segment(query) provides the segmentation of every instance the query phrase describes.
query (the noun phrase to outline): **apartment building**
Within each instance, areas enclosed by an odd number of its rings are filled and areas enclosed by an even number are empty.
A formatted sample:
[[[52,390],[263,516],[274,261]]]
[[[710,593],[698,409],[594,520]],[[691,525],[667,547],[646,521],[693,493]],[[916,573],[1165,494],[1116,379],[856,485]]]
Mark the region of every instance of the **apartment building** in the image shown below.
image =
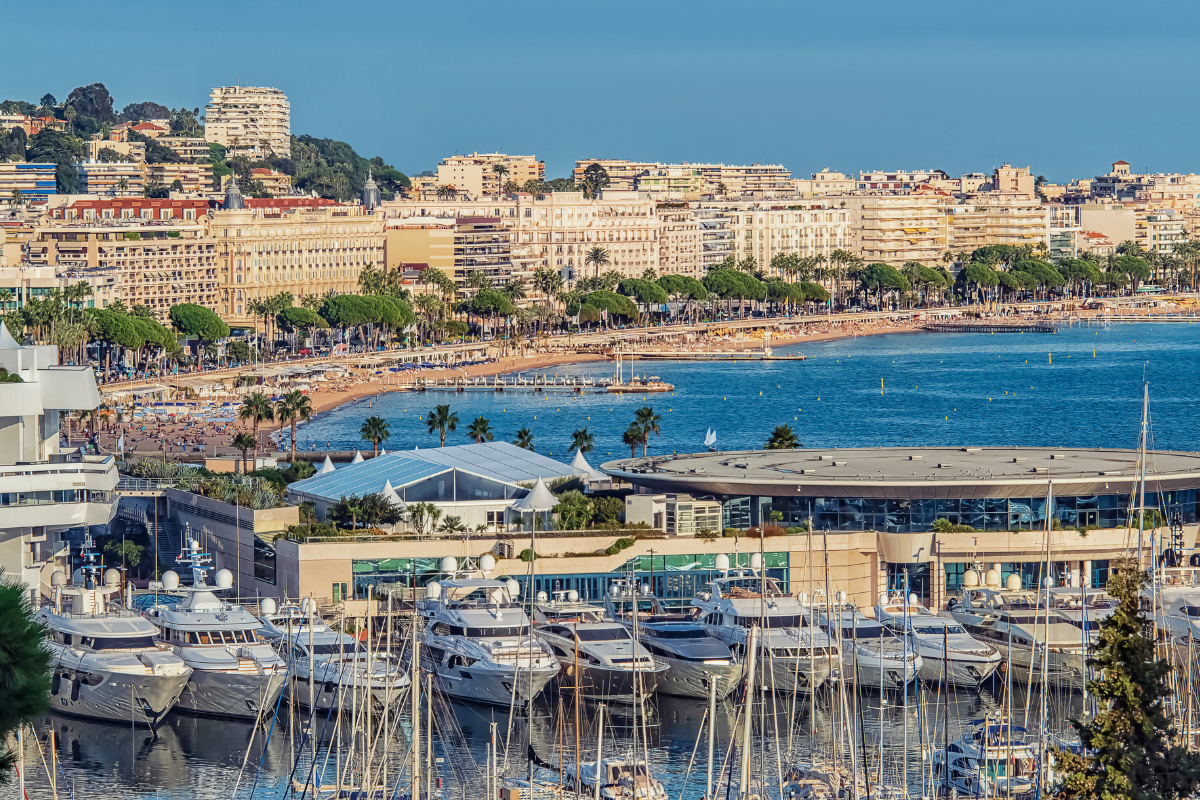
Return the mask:
[[[660,167],[651,169],[636,179],[636,189],[656,200],[698,200],[702,194],[704,182],[699,168],[679,166],[681,167]]]
[[[657,273],[661,275],[683,275],[699,279],[703,277],[702,242],[701,225],[695,214],[695,205],[683,202],[660,202],[656,208],[660,224]]]
[[[852,192],[856,189],[856,180],[851,176],[847,176],[843,173],[831,171],[826,167],[820,172],[811,174],[811,178],[805,190],[814,195],[841,194]]]
[[[953,252],[971,251],[986,245],[1036,245],[1040,243],[1049,246],[1050,226],[1050,209],[1035,197],[997,192],[977,192],[963,204],[945,206],[947,218],[947,248]]]
[[[1137,212],[1135,231],[1136,235],[1135,241],[1146,251],[1162,254],[1172,253],[1175,247],[1187,239],[1183,216],[1172,209],[1147,209]]]
[[[534,155],[524,156],[495,153],[474,153],[470,155],[456,155],[444,159],[437,167],[437,185],[449,185],[472,198],[480,198],[486,196],[498,196],[502,193],[504,185],[511,180],[522,187],[529,180],[543,181],[545,174],[544,162],[537,160]],[[507,171],[502,175],[495,170],[500,165]]]
[[[52,163],[0,163],[0,200],[7,202],[12,199],[14,191],[19,191],[23,201],[46,198],[57,193],[56,184],[56,165]]]
[[[104,163],[100,162],[88,162],[77,166],[80,193],[105,197],[143,197],[145,182],[145,172],[142,164],[119,162]]]
[[[1035,193],[1035,179],[1029,166],[1022,168],[1014,167],[1006,163],[999,167],[994,168],[993,174],[989,187],[990,191],[1006,194],[1015,194],[1033,197]]]
[[[881,190],[900,191],[912,191],[923,185],[931,185],[935,182],[949,180],[949,176],[943,170],[899,171],[871,171],[859,173],[857,189],[861,191],[877,191]]]
[[[201,160],[207,160],[211,153],[208,141],[203,137],[191,137],[175,135],[162,135],[156,138],[157,143],[166,146],[188,163],[194,163]]]
[[[402,270],[411,265],[423,265],[441,270],[449,276],[453,272],[455,260],[455,238],[456,220],[452,218],[426,217],[385,219],[385,269],[389,271]]]
[[[898,268],[908,261],[917,261],[930,266],[940,262],[941,255],[947,250],[947,219],[946,208],[953,200],[947,193],[926,191],[906,194],[856,194],[826,198],[834,207],[843,208],[848,212],[852,232],[849,250],[868,263],[882,262]]]
[[[693,210],[693,215],[697,222],[700,239],[700,262],[696,276],[699,277],[709,269],[725,261],[734,251],[733,233],[730,213],[720,208],[707,208],[701,207]]]
[[[572,176],[574,183],[578,186],[582,186],[584,173],[589,166],[596,163],[605,170],[609,179],[608,189],[615,191],[633,191],[637,189],[637,179],[652,170],[665,166],[656,162],[640,162],[618,159],[588,159],[576,161]]]
[[[210,103],[206,106],[205,139],[225,146],[232,153],[243,153],[253,158],[262,158],[272,154],[287,155],[291,152],[290,137],[290,107],[286,94],[279,89],[266,87],[226,86],[212,89]]]
[[[121,273],[116,267],[92,268],[30,263],[26,261],[12,264],[0,259],[0,291],[8,291],[9,301],[0,305],[4,313],[21,308],[30,300],[43,298],[56,289],[61,291],[82,281],[92,286],[92,294],[82,303],[85,308],[105,308],[121,297]]]
[[[149,183],[171,188],[177,179],[182,188],[175,190],[191,194],[205,194],[215,191],[216,181],[211,163],[202,162],[200,163],[167,163],[146,165]]]
[[[86,160],[96,162],[100,161],[100,150],[109,149],[122,156],[131,162],[141,163],[145,161],[145,150],[146,146],[144,142],[125,142],[99,138],[100,134],[96,134],[96,138],[90,139],[84,142],[84,156]]]
[[[502,217],[462,217],[455,221],[453,245],[453,266],[449,276],[459,285],[464,285],[469,274],[475,271],[481,272],[495,285],[500,286],[513,276],[512,243],[513,233],[504,225]]]
[[[601,270],[615,270],[629,276],[640,276],[647,267],[657,267],[659,263],[659,236],[662,227],[655,202],[641,193],[610,190],[603,191],[601,198],[588,199],[580,192],[552,192],[539,197],[524,193],[501,198],[438,200],[396,200],[384,202],[381,207],[388,219],[487,217],[501,218],[503,226],[513,232],[511,259],[515,273],[530,273],[538,267],[548,267],[558,270],[568,282],[597,271],[583,264],[588,250],[598,245],[606,250],[611,263]]]
[[[384,221],[380,215],[365,213],[361,206],[346,206],[315,198],[249,199],[244,199],[244,208],[213,210],[206,221],[216,253],[219,298],[214,309],[231,324],[250,324],[253,317],[247,303],[290,291],[297,305],[306,294],[357,293],[359,273],[368,265],[381,269],[384,264]]]
[[[711,208],[719,208],[727,214],[732,252],[739,261],[753,256],[759,266],[768,269],[773,258],[778,255],[795,254],[804,257],[829,254],[836,249],[849,249],[853,243],[850,212],[842,208],[830,207],[823,203],[810,201],[783,206],[766,206],[745,201],[714,201],[704,205]]]
[[[1078,224],[1082,229],[1101,233],[1116,243],[1135,240],[1137,234],[1138,216],[1135,209],[1119,203],[1089,203],[1078,206]]]
[[[756,163],[748,165],[735,165],[683,162],[675,164],[652,162],[639,162],[611,159],[591,159],[577,161],[572,175],[576,185],[582,184],[584,172],[594,162],[605,169],[609,177],[609,189],[622,191],[643,190],[642,180],[653,177],[658,170],[677,171],[681,174],[698,171],[701,179],[700,192],[707,195],[774,197],[793,196],[803,187],[793,179],[789,170],[781,165],[767,165]],[[648,186],[657,185],[652,179]]]

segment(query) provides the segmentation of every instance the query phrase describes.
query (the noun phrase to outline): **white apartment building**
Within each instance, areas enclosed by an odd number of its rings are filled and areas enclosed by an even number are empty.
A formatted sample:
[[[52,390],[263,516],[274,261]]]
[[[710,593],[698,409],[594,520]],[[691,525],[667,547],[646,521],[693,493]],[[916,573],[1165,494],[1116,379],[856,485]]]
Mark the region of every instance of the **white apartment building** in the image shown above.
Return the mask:
[[[874,171],[860,172],[857,189],[861,191],[911,191],[922,185],[932,185],[932,182],[949,180],[949,176],[942,170],[923,170],[917,171],[896,170],[892,171]]]
[[[1183,216],[1172,209],[1149,209],[1137,214],[1136,233],[1136,241],[1145,251],[1166,254],[1173,252],[1175,247],[1187,239]]]
[[[583,263],[590,248],[600,246],[606,250],[611,263],[598,271],[615,270],[629,277],[639,276],[649,267],[659,268],[659,241],[662,225],[655,202],[643,194],[609,189],[596,199],[584,199],[582,192],[554,192],[543,195],[541,199],[526,193],[501,198],[438,200],[396,200],[384,202],[381,207],[387,218],[438,217],[498,217],[512,233],[512,260],[515,271],[530,272],[542,266],[558,270],[568,282],[594,273],[598,270]]]
[[[701,223],[695,213],[694,204],[679,202],[663,202],[658,204],[657,212],[661,225],[659,237],[659,251],[657,271],[659,275],[682,275],[699,279],[703,277],[704,267]]]
[[[705,195],[773,197],[793,196],[803,188],[786,167],[776,164],[727,165],[723,164],[686,162],[667,164],[656,162],[637,162],[614,159],[588,159],[577,161],[573,173],[575,184],[582,185],[584,171],[593,163],[599,164],[608,174],[610,182],[608,188],[614,190],[642,190],[641,179],[655,177],[653,173],[664,170],[681,174],[698,171],[701,179],[700,192]]]
[[[811,178],[807,190],[815,195],[842,194],[852,192],[856,189],[856,182],[853,176],[848,176],[843,173],[831,171],[827,167],[818,173],[811,173]]]
[[[287,156],[291,152],[290,133],[290,107],[286,94],[279,89],[266,87],[227,86],[213,88],[210,102],[206,107],[205,140],[223,145],[231,151],[259,158],[272,154]]]
[[[636,188],[656,200],[698,200],[703,191],[704,182],[699,168],[670,166],[652,168],[636,179]]]
[[[753,256],[759,266],[769,271],[770,262],[777,255],[794,254],[804,257],[829,254],[838,249],[849,249],[854,245],[849,210],[811,201],[784,206],[765,206],[747,201],[725,202],[714,201],[704,205],[710,208],[719,208],[726,213],[729,220],[731,250],[739,261]]]
[[[448,185],[474,199],[486,196],[497,196],[501,194],[505,183],[512,181],[522,187],[528,180],[544,180],[544,161],[538,161],[534,155],[525,156],[494,153],[474,153],[470,155],[456,155],[444,159],[437,167],[437,185]],[[496,171],[496,165],[501,165],[508,171],[502,174]]]
[[[20,375],[22,383],[0,383],[0,489],[0,506],[5,510],[0,528],[0,565],[8,578],[21,582],[36,604],[40,595],[49,595],[50,574],[57,568],[69,570],[67,557],[72,529],[81,537],[90,527],[107,528],[116,514],[118,473],[113,455],[84,456],[78,450],[60,451],[59,411],[90,410],[101,404],[91,366],[59,366],[57,346],[22,346],[13,339],[5,326],[0,326],[0,365],[11,374]]]
[[[948,194],[926,192],[909,194],[860,194],[826,198],[828,202],[849,212],[852,235],[849,250],[868,263],[882,262],[898,268],[908,261],[917,261],[929,266],[937,265],[947,248],[947,220],[946,207],[952,200]]]
[[[111,162],[113,163],[89,162],[77,166],[80,193],[108,197],[142,197],[144,193],[145,179],[144,165],[140,163]]]
[[[947,222],[947,248],[955,253],[972,250],[987,245],[1036,245],[1040,243],[1050,246],[1050,209],[1035,197],[997,192],[979,192],[963,204],[946,206]]]

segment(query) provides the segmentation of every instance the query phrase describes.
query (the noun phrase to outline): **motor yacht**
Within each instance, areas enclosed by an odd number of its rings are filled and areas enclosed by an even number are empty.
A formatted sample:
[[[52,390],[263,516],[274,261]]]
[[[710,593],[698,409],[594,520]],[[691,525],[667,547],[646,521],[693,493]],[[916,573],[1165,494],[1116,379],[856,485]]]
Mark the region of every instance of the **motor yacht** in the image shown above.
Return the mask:
[[[858,684],[860,688],[875,688],[881,690],[900,690],[915,679],[922,666],[922,659],[903,634],[899,635],[880,623],[865,616],[858,608],[846,601],[844,593],[839,592],[833,607],[824,609],[817,607],[816,618],[820,627],[832,638],[841,640],[841,676]]]
[[[165,645],[154,641],[158,630],[150,621],[108,599],[121,593],[121,577],[117,569],[102,570],[89,534],[85,540],[83,553],[84,565],[76,571],[69,585],[62,570],[51,574],[52,605],[41,608],[35,617],[47,630],[47,647],[52,656],[51,706],[60,713],[156,728],[178,700],[193,671]]]
[[[496,580],[459,573],[453,557],[447,557],[441,566],[454,577],[427,585],[426,598],[418,603],[417,610],[422,622],[421,667],[435,674],[440,689],[447,694],[465,700],[507,706],[513,702],[514,693],[524,704],[538,696],[559,671],[558,661],[548,647],[532,633],[530,620],[518,601],[520,588],[518,582]],[[487,553],[479,560],[483,574],[494,568],[494,558]]]
[[[947,610],[939,615],[955,620],[973,637],[995,648],[1006,662],[1014,680],[1025,682],[1041,682],[1044,672],[1049,683],[1067,688],[1082,689],[1086,674],[1086,638],[1083,631],[1060,618],[1055,610],[1046,610],[1044,597],[1039,601],[1037,592],[1020,590],[1020,576],[1012,575],[1006,588],[999,589],[1000,575],[996,570],[988,570],[985,586],[979,586],[973,569],[967,571],[961,598],[951,598]]]
[[[716,680],[718,698],[724,698],[736,688],[744,675],[744,665],[722,641],[710,635],[691,613],[668,613],[644,584],[640,592],[632,582],[618,581],[612,584],[605,598],[605,609],[609,616],[625,625],[656,660],[666,664],[668,668],[656,687],[659,693],[686,697],[709,698],[711,683]]]
[[[729,569],[728,557],[719,553],[715,562],[722,575],[713,580],[707,590],[693,600],[700,622],[708,633],[726,644],[739,659],[744,661],[751,627],[762,626],[758,657],[767,660],[771,667],[767,685],[779,692],[812,691],[825,683],[839,662],[836,644],[815,623],[806,602],[785,593],[774,579],[760,574],[756,554],[752,557],[750,569]]]
[[[1002,720],[987,719],[976,722],[971,733],[936,750],[933,757],[934,780],[950,796],[1012,798],[1016,800],[1029,800],[1035,796],[1037,772],[1037,745],[1026,740],[1025,729]]]
[[[954,686],[977,687],[998,669],[1003,659],[995,648],[973,638],[958,621],[937,615],[918,603],[914,594],[906,600],[901,596],[892,598],[883,593],[874,609],[876,620],[897,635],[905,636],[914,644],[922,660],[919,673],[922,679],[932,682],[944,681]]]
[[[357,693],[369,694],[375,707],[382,708],[395,702],[412,682],[397,656],[378,651],[370,652],[354,636],[333,630],[317,615],[308,597],[297,604],[285,604],[280,608],[272,598],[265,598],[261,604],[261,633],[287,664],[291,677],[287,690],[299,705],[310,708],[315,701],[317,711],[340,706],[349,709]]]
[[[621,622],[606,618],[602,610],[579,601],[577,591],[555,591],[551,597],[540,591],[533,606],[535,631],[549,646],[561,666],[563,690],[577,690],[583,698],[628,703],[655,691],[668,667],[666,663],[658,660],[632,636],[629,628]]]
[[[287,664],[258,634],[260,622],[242,606],[221,600],[214,593],[232,588],[232,573],[223,569],[216,572],[214,585],[208,583],[207,576],[212,560],[210,555],[202,552],[199,544],[194,538],[186,551],[178,556],[177,562],[191,571],[192,586],[181,586],[178,572],[168,571],[162,575],[163,590],[169,594],[183,594],[181,601],[150,606],[143,615],[159,627],[158,641],[164,643],[193,670],[177,705],[178,710],[210,716],[255,719],[274,705],[285,685],[288,673]]]

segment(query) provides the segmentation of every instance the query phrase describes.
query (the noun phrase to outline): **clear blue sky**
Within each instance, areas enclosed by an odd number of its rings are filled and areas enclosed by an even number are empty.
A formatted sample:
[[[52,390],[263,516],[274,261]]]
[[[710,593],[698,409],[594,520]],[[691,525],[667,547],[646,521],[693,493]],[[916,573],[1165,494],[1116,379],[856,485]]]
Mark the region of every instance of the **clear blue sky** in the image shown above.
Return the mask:
[[[408,174],[432,167],[445,155],[480,150],[539,155],[546,160],[548,178],[566,175],[577,157],[783,163],[799,176],[818,169],[942,168],[951,173],[985,171],[1007,160],[1057,181],[1105,173],[1111,161],[1125,159],[1137,170],[1200,172],[1194,134],[1200,110],[1192,95],[1200,61],[1200,5],[1181,2],[970,2],[752,2],[609,0],[602,2],[313,2],[309,0],[185,3],[61,1],[13,4],[5,8],[0,98],[36,101],[48,91],[62,101],[73,87],[103,81],[120,106],[149,99],[169,106],[204,107],[211,86],[237,83],[280,87],[292,101],[292,132],[344,140],[366,157],[378,155]]]

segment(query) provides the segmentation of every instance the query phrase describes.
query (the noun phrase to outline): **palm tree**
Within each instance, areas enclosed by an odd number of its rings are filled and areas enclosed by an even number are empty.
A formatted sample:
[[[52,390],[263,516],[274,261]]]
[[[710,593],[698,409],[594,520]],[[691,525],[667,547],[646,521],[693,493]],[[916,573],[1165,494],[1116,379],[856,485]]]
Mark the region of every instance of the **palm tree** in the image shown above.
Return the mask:
[[[765,449],[776,450],[794,449],[802,446],[802,444],[791,427],[785,424],[776,427],[765,444]]]
[[[599,277],[600,268],[610,266],[611,262],[608,252],[605,248],[597,245],[589,249],[586,254],[584,261],[585,266],[591,266],[595,268],[596,277]]]
[[[477,443],[481,443],[485,441],[492,441],[494,437],[493,431],[490,426],[489,420],[481,416],[476,418],[468,427],[467,432],[468,437]]]
[[[293,390],[282,397],[275,407],[275,416],[280,425],[290,424],[291,438],[291,462],[295,463],[297,435],[296,431],[298,422],[310,420],[313,413],[313,408],[310,398],[300,390]]]
[[[502,163],[492,164],[492,172],[497,176],[497,184],[502,187],[505,184],[504,177],[509,174],[509,168],[504,164]]]
[[[360,428],[360,436],[362,440],[371,442],[373,446],[373,456],[377,456],[379,445],[390,437],[390,427],[387,421],[381,417],[377,416],[373,416],[366,419],[362,424]]]
[[[438,527],[439,532],[452,535],[466,534],[469,529],[463,522],[460,516],[448,515]]]
[[[244,431],[235,435],[231,442],[231,446],[242,452],[243,472],[244,474],[248,472],[248,452],[253,448],[256,452],[257,442],[257,438],[250,433]]]
[[[458,192],[456,188],[452,185],[441,185],[437,187],[437,196],[439,200],[452,200],[457,198]]]
[[[516,437],[513,442],[517,446],[530,451],[534,451],[533,435],[529,428],[522,428],[516,433]]]
[[[594,448],[594,435],[589,433],[586,427],[573,431],[573,441],[568,451],[568,453],[578,450],[582,453],[591,452]]]
[[[270,422],[274,420],[274,414],[273,407],[268,397],[262,391],[257,391],[244,397],[243,402],[238,411],[239,420],[252,420],[255,443],[254,448],[255,459],[257,458],[258,442],[258,434],[260,422],[264,420]]]
[[[622,440],[625,445],[630,447],[631,451],[631,458],[636,457],[637,446],[641,445],[646,437],[645,431],[639,426],[637,422],[632,422],[622,436]]]
[[[23,195],[20,189],[13,189],[10,194],[10,200],[12,205],[16,206],[21,204]]]
[[[643,453],[643,457],[647,456],[648,440],[649,435],[652,431],[655,435],[660,435],[659,422],[661,421],[661,417],[653,412],[652,408],[648,406],[644,406],[636,412],[635,424],[641,427],[643,431],[642,439]]]
[[[440,446],[445,447],[446,433],[455,431],[459,420],[457,413],[450,413],[450,405],[436,405],[434,411],[429,412],[426,421],[428,432],[432,434],[436,430],[440,435]]]

